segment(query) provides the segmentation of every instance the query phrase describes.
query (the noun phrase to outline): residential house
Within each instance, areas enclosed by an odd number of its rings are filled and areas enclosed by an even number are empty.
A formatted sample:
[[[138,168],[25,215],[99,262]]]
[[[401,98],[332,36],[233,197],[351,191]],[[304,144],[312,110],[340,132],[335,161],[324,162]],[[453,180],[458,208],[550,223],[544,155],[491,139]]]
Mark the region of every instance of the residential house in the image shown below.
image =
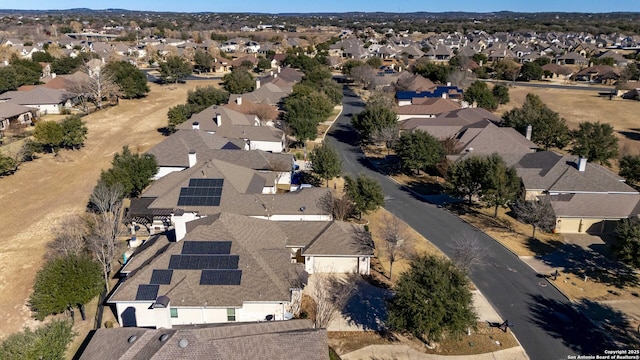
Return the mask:
[[[414,131],[419,130],[424,131],[441,140],[454,139],[457,143],[460,153],[449,156],[450,160],[455,161],[473,155],[480,155],[485,156],[496,153],[502,156],[508,164],[512,164],[525,155],[536,151],[538,146],[512,128],[508,127],[500,127],[496,125],[502,120],[492,113],[482,108],[463,108],[440,114],[433,118],[410,118],[399,123],[402,131]]]
[[[0,101],[8,101],[14,104],[22,105],[37,110],[37,114],[60,114],[63,109],[72,107],[72,101],[75,97],[75,95],[65,91],[39,86],[27,91],[12,91],[6,92],[0,95]]]
[[[397,91],[395,97],[397,106],[403,106],[412,104],[414,101],[414,99],[429,98],[445,98],[462,99],[462,90],[456,86],[446,85],[439,85],[430,91]]]
[[[410,118],[431,118],[443,113],[449,112],[460,108],[461,107],[459,103],[450,99],[441,97],[439,98],[415,98],[412,100],[412,104],[398,107],[396,111],[398,117],[398,121],[406,120]]]
[[[298,320],[216,325],[194,325],[171,329],[162,328],[152,329],[135,327],[113,328],[103,328],[96,330],[79,356],[79,360],[122,360],[138,358],[149,360],[180,359],[203,360],[215,359],[236,360],[254,359],[285,360],[329,360],[326,329],[315,329],[311,320]]]
[[[560,65],[572,65],[585,66],[589,64],[589,60],[582,55],[578,53],[574,52],[570,52],[556,57],[555,62]]]
[[[640,193],[625,183],[623,179],[609,170],[599,165],[588,162],[586,158],[562,155],[549,151],[543,151],[523,156],[515,165],[516,170],[521,178],[524,189],[524,196],[526,200],[536,200],[543,196],[548,196],[555,213],[556,219],[555,231],[563,233],[603,233],[612,232],[617,221],[635,216],[640,212]]]
[[[4,131],[12,127],[22,127],[31,124],[34,118],[33,114],[34,110],[28,107],[16,104],[9,102],[0,102],[0,131]]]
[[[597,83],[612,83],[619,78],[619,74],[613,67],[606,65],[596,65],[581,70],[574,75],[575,81],[583,81]]]
[[[628,65],[629,61],[629,60],[616,51],[612,50],[610,50],[598,56],[598,59],[612,58],[614,63],[614,66],[619,67],[624,67]]]
[[[294,223],[272,221],[228,213],[221,213],[214,216],[207,216],[187,223],[185,236],[171,240],[165,235],[156,236],[136,250],[121,271],[126,280],[120,282],[107,302],[115,305],[119,323],[123,326],[158,327],[168,328],[176,325],[285,320],[292,318],[301,301],[301,266],[309,273],[319,272],[356,273],[368,274],[373,252],[365,232],[356,225],[331,221],[325,222],[298,221]]]
[[[331,191],[326,188],[309,188],[282,194],[275,194],[267,189],[276,186],[280,174],[276,172],[266,172],[216,159],[201,161],[196,160],[196,164],[182,171],[174,171],[157,180],[138,199],[132,199],[128,217],[139,223],[146,225],[152,234],[164,231],[171,227],[175,228],[177,238],[183,237],[186,232],[186,224],[192,220],[225,212],[278,221],[328,221],[333,219],[320,201]],[[214,182],[216,190],[200,199],[193,193],[201,190],[193,190],[201,187],[198,179],[216,179],[204,181],[208,184]]]
[[[282,152],[285,144],[285,137],[284,132],[272,126],[262,126],[260,119],[254,115],[246,115],[222,106],[215,105],[207,108],[199,113],[193,115],[190,120],[176,127],[183,130],[198,129],[213,134],[230,139],[239,139],[245,141],[246,149],[257,150],[261,150],[273,152]]]
[[[550,63],[542,66],[545,76],[549,75],[548,77],[552,78],[556,77],[557,78],[562,78],[568,80],[573,73],[571,69],[567,67],[560,65],[556,63]]]

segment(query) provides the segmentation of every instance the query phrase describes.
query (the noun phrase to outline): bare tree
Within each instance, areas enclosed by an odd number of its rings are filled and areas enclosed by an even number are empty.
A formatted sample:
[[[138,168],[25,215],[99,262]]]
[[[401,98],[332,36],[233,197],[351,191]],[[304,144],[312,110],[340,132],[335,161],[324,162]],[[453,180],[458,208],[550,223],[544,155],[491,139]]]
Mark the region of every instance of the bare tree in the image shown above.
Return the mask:
[[[354,67],[351,71],[351,75],[355,82],[360,84],[367,89],[372,83],[375,78],[375,70],[370,67],[365,65],[363,65]]]
[[[292,298],[287,307],[287,311],[293,314],[298,315],[301,310],[302,294],[301,290],[304,289],[308,282],[308,274],[303,268],[301,264],[295,264],[295,266],[290,267],[286,268],[284,272],[284,276],[288,283],[291,290],[292,288]]]
[[[91,206],[97,213],[102,214],[110,212],[115,213],[120,207],[122,199],[124,195],[124,190],[121,184],[108,185],[103,181],[99,181],[97,185],[94,188],[89,201]]]
[[[331,191],[326,194],[320,198],[320,206],[323,210],[332,215],[334,220],[341,221],[345,221],[354,211],[354,207],[352,202],[347,196],[343,195],[338,195]]]
[[[381,235],[384,241],[384,247],[388,256],[390,265],[389,272],[389,279],[392,280],[393,266],[396,261],[409,257],[411,253],[411,249],[408,241],[411,235],[406,224],[397,217],[389,214],[384,214],[382,221]]]
[[[451,237],[454,251],[452,258],[453,263],[460,269],[466,273],[468,273],[473,266],[482,264],[487,253],[486,249],[482,247],[477,236],[474,232],[467,231],[455,234]]]
[[[526,224],[531,225],[533,229],[532,238],[535,239],[536,228],[539,228],[544,231],[551,231],[555,225],[555,215],[548,196],[543,196],[540,200],[534,201],[518,200],[515,204],[513,208],[516,215],[517,219]]]
[[[54,236],[54,241],[46,245],[49,249],[48,257],[62,257],[70,255],[78,255],[85,251],[86,221],[81,215],[69,215],[64,217],[51,229]]]
[[[88,100],[92,102],[98,109],[102,108],[104,99],[111,100],[120,96],[121,92],[120,88],[115,82],[112,76],[107,72],[103,71],[102,66],[93,66],[86,63],[81,67],[81,71],[87,75],[82,79],[78,80],[73,87],[72,91],[80,96],[84,96]]]
[[[103,182],[99,182],[91,196],[90,201],[91,205],[95,208],[96,212],[87,214],[87,223],[88,231],[85,239],[88,248],[97,260],[102,265],[107,291],[109,291],[109,275],[111,271],[111,264],[114,260],[117,253],[118,244],[117,240],[120,234],[120,221],[121,201],[123,192],[121,186],[108,186]]]
[[[380,129],[375,130],[372,135],[372,140],[375,142],[379,142],[384,143],[387,149],[387,155],[389,155],[390,151],[398,141],[400,136],[399,131],[399,125],[396,123],[391,126]]]
[[[345,306],[355,291],[357,278],[356,276],[339,276],[333,273],[327,272],[313,273],[313,283],[310,287],[310,295],[313,299],[315,303],[313,310],[315,314],[315,328],[326,328],[336,316]]]

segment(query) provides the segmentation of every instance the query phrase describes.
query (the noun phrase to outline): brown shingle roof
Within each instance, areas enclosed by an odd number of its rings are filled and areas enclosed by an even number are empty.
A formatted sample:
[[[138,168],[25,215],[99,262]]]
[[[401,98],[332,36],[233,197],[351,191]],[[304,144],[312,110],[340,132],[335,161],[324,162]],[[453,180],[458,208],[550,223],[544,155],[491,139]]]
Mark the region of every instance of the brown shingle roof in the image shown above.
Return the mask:
[[[126,359],[169,360],[186,359],[195,360],[214,359],[237,360],[255,359],[284,360],[328,360],[327,335],[325,329],[313,329],[312,323],[307,320],[291,320],[285,321],[198,326],[183,326],[172,329],[146,329],[129,327],[97,330],[80,356],[80,360],[122,360]],[[180,348],[177,343],[182,339],[188,340],[187,348]],[[165,342],[159,340],[163,333],[169,337]],[[128,340],[133,335],[138,337],[132,344]]]
[[[434,115],[455,110],[460,108],[460,105],[456,102],[450,99],[438,98],[418,98],[414,101],[412,101],[413,105],[399,106],[396,111],[398,115]]]

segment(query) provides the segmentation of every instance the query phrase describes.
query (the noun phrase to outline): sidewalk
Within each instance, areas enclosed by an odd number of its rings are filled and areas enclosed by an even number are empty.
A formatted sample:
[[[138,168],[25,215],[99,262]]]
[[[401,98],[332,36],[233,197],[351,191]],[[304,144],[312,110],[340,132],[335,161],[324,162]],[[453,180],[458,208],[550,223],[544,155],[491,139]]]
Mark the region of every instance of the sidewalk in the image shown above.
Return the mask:
[[[422,353],[405,345],[371,345],[355,351],[341,356],[343,360],[380,360],[384,359],[405,360],[496,360],[528,360],[529,358],[521,347],[516,347],[485,354],[448,356]]]

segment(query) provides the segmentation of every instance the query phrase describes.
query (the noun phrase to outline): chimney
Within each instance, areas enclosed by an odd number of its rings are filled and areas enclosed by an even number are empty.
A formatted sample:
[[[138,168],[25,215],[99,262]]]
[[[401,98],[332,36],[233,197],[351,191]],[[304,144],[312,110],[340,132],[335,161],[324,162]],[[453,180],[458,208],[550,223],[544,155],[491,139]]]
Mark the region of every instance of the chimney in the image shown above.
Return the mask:
[[[261,83],[260,79],[256,79],[256,83],[255,86],[256,90],[259,89],[260,89]]]
[[[532,136],[532,125],[528,125],[526,129],[526,136],[525,134],[526,139],[530,141]]]
[[[587,158],[582,156],[581,155],[578,159],[578,171],[583,172],[585,171],[587,162]]]
[[[200,130],[199,122],[195,121],[197,122],[193,122],[192,125],[192,129],[198,130],[199,128]]]
[[[452,86],[452,83],[450,82],[445,83],[448,84],[446,86],[448,87]]]
[[[222,126],[221,125],[221,115],[220,113],[216,113],[216,116],[215,121],[218,127]]]
[[[238,96],[236,99],[236,103],[238,106],[242,105],[242,96]]]
[[[274,74],[273,70],[270,71],[270,76],[273,76]],[[7,65],[8,65],[8,64],[7,63]]]
[[[445,92],[442,93],[442,98],[445,99],[447,98],[447,93]]]
[[[189,168],[190,168],[196,165],[197,161],[197,155],[195,151],[191,150],[188,154],[188,160]]]
[[[57,74],[55,73],[51,73],[51,78],[53,78],[51,79],[56,78]]]
[[[281,71],[281,66],[278,66],[277,68],[277,72],[280,73]]]
[[[278,75],[276,72],[273,76],[274,79],[278,77]]]

